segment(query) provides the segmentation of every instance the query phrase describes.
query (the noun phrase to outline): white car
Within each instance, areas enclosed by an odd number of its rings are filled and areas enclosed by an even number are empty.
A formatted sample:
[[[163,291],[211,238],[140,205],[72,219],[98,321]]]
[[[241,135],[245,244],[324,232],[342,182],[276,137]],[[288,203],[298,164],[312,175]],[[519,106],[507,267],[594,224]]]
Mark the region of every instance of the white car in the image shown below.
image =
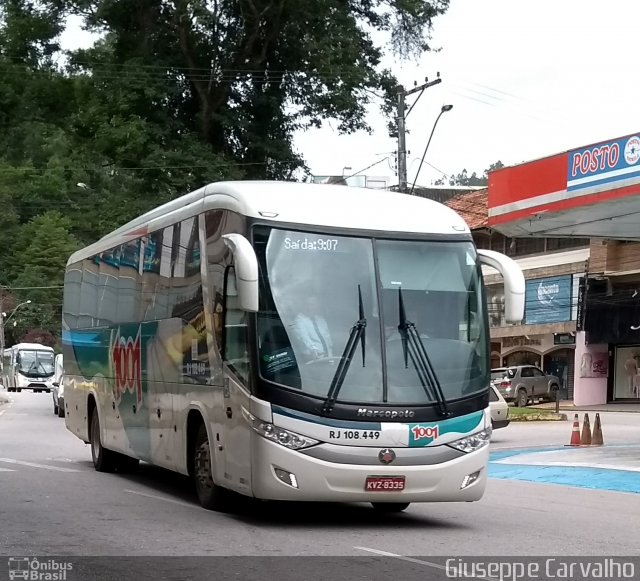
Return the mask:
[[[490,410],[492,422],[492,427],[494,430],[508,426],[510,422],[509,413],[509,406],[497,388],[492,383],[490,386],[489,398]]]
[[[53,387],[52,391],[53,397],[53,411],[54,415],[57,415],[62,418],[65,417],[64,396],[64,376],[61,376],[58,381],[53,383]]]

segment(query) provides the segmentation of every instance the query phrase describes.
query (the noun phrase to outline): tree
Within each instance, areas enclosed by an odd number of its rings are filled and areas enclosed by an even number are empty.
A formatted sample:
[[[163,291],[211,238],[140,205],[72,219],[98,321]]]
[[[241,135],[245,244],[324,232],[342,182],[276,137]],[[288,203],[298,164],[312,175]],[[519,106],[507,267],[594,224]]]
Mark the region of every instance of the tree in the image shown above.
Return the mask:
[[[22,228],[15,242],[14,247],[13,273],[15,278],[20,277],[27,267],[31,266],[38,270],[49,283],[63,283],[64,268],[69,257],[78,247],[78,243],[69,231],[71,226],[70,221],[56,210],[43,213],[32,220]]]
[[[21,336],[18,340],[19,342],[32,343],[36,343],[50,347],[56,347],[57,345],[56,337],[49,331],[45,329],[32,329]]]
[[[132,0],[124,3],[111,0],[48,0],[55,8],[83,16],[87,28],[105,33],[103,38],[93,49],[75,52],[71,61],[75,75],[90,74],[96,89],[108,92],[124,105],[123,111],[138,116],[142,123],[161,124],[198,137],[211,151],[241,166],[246,177],[290,178],[295,169],[303,166],[302,157],[293,150],[292,139],[294,131],[321,124],[322,118],[336,118],[341,132],[367,128],[365,114],[374,94],[380,90],[388,105],[395,100],[396,80],[390,72],[379,70],[385,42],[376,45],[372,31],[384,32],[397,52],[405,56],[431,50],[428,42],[433,19],[447,10],[449,0],[356,0],[349,2],[342,0],[221,0],[213,3],[207,0]]]
[[[340,132],[368,129],[365,119],[368,105],[376,100],[387,115],[395,103],[397,82],[390,71],[380,69],[381,58],[390,47],[405,59],[428,51],[433,20],[448,9],[448,0],[5,0],[0,6],[0,162],[0,282],[38,297],[19,319],[46,329],[59,327],[60,291],[54,288],[44,297],[37,287],[60,287],[68,255],[79,245],[88,244],[137,215],[207,183],[224,179],[253,178],[293,179],[306,171],[304,156],[293,148],[294,133],[336,118]],[[99,34],[99,40],[90,49],[62,52],[57,41],[70,14],[81,15],[86,28]]]
[[[468,187],[481,186],[488,186],[488,176],[489,172],[503,168],[504,164],[500,161],[491,164],[490,167],[483,172],[482,176],[478,176],[475,171],[469,176],[466,169],[454,176],[450,176],[447,181],[446,177],[440,178],[434,181],[434,185],[466,186]]]
[[[17,298],[21,301],[31,300],[31,304],[22,308],[16,326],[16,333],[21,333],[35,327],[43,328],[59,333],[62,302],[62,289],[65,265],[69,257],[78,247],[78,243],[69,232],[71,222],[56,211],[49,211],[35,218],[22,228],[14,244],[14,252],[9,271],[13,282],[12,286]]]

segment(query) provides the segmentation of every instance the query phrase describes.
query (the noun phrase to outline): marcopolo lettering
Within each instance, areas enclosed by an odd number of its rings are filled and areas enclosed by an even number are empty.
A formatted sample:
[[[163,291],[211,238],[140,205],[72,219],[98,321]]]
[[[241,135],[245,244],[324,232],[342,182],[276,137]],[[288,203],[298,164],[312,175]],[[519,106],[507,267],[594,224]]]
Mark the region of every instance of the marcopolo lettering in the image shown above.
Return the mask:
[[[404,410],[384,410],[365,408],[358,408],[358,416],[361,417],[380,418],[387,419],[410,418],[414,416],[414,411],[406,409]]]

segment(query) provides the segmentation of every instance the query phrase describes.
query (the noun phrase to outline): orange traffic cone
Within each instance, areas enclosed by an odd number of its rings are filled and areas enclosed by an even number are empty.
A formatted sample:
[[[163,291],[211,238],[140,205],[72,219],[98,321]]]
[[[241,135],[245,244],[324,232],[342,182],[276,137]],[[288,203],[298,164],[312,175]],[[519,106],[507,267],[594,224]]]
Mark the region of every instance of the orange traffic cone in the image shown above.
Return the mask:
[[[600,419],[599,413],[596,413],[594,426],[593,435],[591,443],[592,446],[603,446],[603,438]]]
[[[587,446],[591,445],[591,435],[590,422],[588,414],[585,414],[584,419],[583,427],[580,441],[580,445]]]
[[[567,446],[580,446],[580,433],[579,418],[577,412],[574,417],[573,427],[572,430],[570,442]]]

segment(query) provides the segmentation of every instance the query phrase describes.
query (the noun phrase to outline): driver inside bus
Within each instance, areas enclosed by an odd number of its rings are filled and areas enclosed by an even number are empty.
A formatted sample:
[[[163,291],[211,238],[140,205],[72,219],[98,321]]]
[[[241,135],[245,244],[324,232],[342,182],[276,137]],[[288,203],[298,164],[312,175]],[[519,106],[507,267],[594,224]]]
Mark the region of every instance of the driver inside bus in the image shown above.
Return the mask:
[[[331,336],[327,322],[321,311],[319,298],[313,294],[306,294],[304,298],[303,307],[303,311],[297,315],[292,326],[292,330],[294,335],[301,347],[303,356],[309,361],[330,357],[332,357],[333,346]]]

